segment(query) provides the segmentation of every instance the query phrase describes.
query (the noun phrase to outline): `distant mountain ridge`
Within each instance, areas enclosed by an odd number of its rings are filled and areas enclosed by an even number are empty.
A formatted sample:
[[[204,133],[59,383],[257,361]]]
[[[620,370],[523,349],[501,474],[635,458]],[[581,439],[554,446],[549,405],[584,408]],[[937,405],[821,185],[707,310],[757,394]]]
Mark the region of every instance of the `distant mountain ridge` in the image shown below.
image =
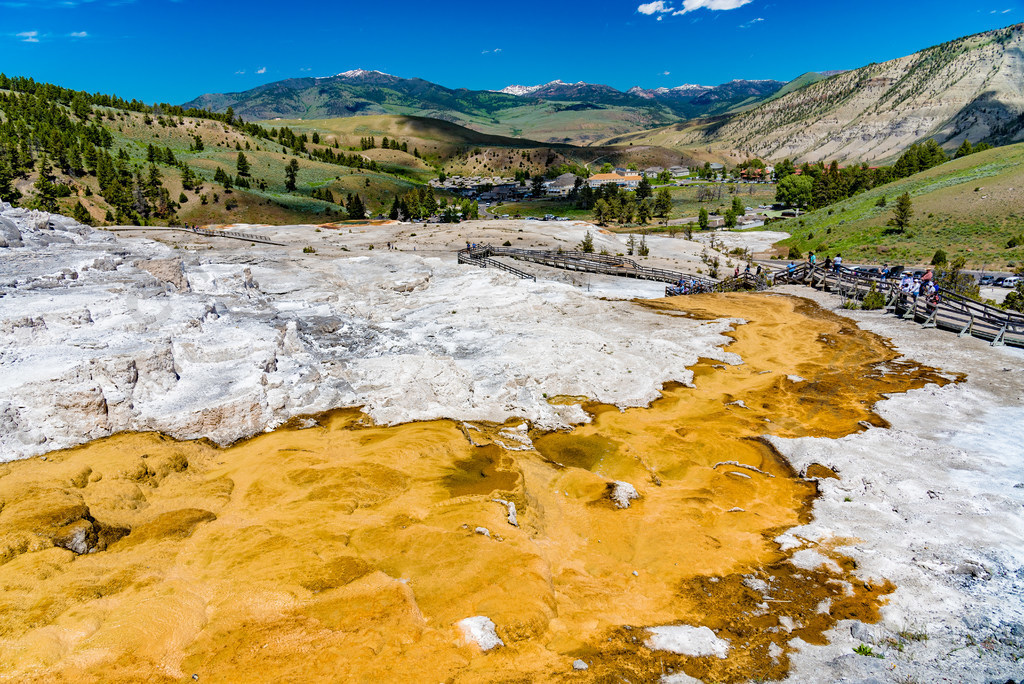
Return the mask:
[[[202,95],[186,105],[222,112],[229,107],[246,120],[295,119],[320,119],[375,114],[395,114],[425,116],[450,121],[490,132],[498,131],[487,126],[499,123],[506,112],[531,107],[538,112],[581,111],[603,109],[622,110],[613,117],[630,130],[726,112],[731,108],[768,98],[786,84],[780,81],[739,80],[717,86],[684,85],[673,88],[644,89],[636,87],[624,92],[606,85],[581,82],[569,83],[559,80],[534,86],[512,85],[498,91],[452,89],[417,78],[406,79],[379,71],[359,68],[342,72],[333,76],[294,78],[263,85],[244,92]],[[570,137],[548,136],[551,141],[565,142]],[[562,108],[552,103],[571,103]]]

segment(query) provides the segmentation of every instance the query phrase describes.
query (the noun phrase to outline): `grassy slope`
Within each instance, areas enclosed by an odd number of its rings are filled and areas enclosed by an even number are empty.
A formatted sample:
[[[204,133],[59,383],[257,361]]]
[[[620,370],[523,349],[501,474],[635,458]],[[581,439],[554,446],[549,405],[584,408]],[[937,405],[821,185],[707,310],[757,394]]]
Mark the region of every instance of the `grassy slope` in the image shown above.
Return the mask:
[[[1005,268],[1024,262],[1024,247],[1006,249],[1009,237],[1024,234],[1024,143],[998,148],[952,161],[927,171],[867,192],[835,205],[810,213],[798,221],[775,224],[792,232],[792,237],[780,243],[786,247],[795,246],[803,252],[812,249],[834,255],[838,252],[851,261],[921,264],[928,263],[937,249],[944,249],[950,258],[962,253],[972,265]],[[913,199],[914,213],[911,229],[903,235],[893,234],[887,227],[896,197],[908,191]],[[881,196],[887,197],[887,206],[882,208],[875,205]]]
[[[413,181],[390,174],[379,173],[323,163],[299,157],[298,193],[286,193],[284,168],[293,157],[275,143],[250,137],[215,121],[185,118],[185,124],[174,127],[161,127],[154,121],[147,125],[142,114],[118,111],[116,121],[105,119],[104,124],[114,138],[113,155],[125,149],[133,162],[148,167],[146,160],[147,146],[170,147],[179,161],[184,161],[204,182],[199,192],[182,190],[179,170],[162,164],[157,165],[172,199],[176,200],[183,191],[187,199],[177,213],[180,222],[197,223],[228,223],[239,222],[287,224],[333,218],[324,212],[329,209],[338,210],[337,206],[305,195],[311,188],[327,186],[338,196],[356,192],[375,210],[390,202],[394,193],[404,193],[414,186]],[[268,189],[233,190],[230,194],[212,180],[218,165],[234,177],[237,158],[236,142],[243,147],[248,143],[251,149],[243,150],[251,166],[251,181],[265,179]],[[86,176],[70,180],[79,190],[78,195],[59,200],[61,212],[69,214],[74,203],[80,200],[100,226],[108,207],[99,195],[96,177]],[[33,175],[18,184],[27,201],[32,194]],[[196,133],[203,138],[205,149],[201,152],[190,152],[189,147]],[[224,203],[231,197],[239,204],[237,208],[227,210]],[[204,193],[210,201],[204,206],[198,199]],[[217,203],[211,202],[214,192],[220,197]],[[84,195],[87,187],[94,193],[90,196]]]
[[[450,122],[420,117],[388,115],[371,115],[359,117],[301,120],[273,120],[262,122],[265,127],[286,126],[297,132],[311,135],[316,130],[329,145],[337,141],[343,147],[358,148],[361,138],[374,136],[378,144],[386,137],[407,143],[409,151],[418,150],[428,161],[427,165],[410,154],[390,152],[388,162],[395,165],[394,170],[422,180],[435,174],[432,167],[442,166],[448,174],[510,175],[518,169],[532,173],[543,173],[549,165],[567,163],[583,164],[597,161],[599,165],[607,162],[623,166],[634,164],[641,168],[652,165],[669,166],[680,163],[687,163],[688,159],[676,152],[652,146],[592,147],[580,147],[486,134]],[[371,150],[365,154],[374,158],[383,150]]]

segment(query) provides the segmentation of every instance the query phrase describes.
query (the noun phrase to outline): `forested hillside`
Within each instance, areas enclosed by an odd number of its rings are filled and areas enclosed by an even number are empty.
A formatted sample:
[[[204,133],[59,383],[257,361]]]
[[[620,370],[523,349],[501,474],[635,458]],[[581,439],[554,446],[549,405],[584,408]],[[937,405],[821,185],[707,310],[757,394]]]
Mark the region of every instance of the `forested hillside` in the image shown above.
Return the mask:
[[[0,199],[25,206],[65,213],[91,224],[250,222],[285,222],[362,218],[367,212],[387,211],[395,199],[419,188],[423,173],[433,173],[426,163],[418,170],[372,158],[374,150],[346,147],[283,127],[270,129],[244,121],[230,112],[222,114],[167,105],[151,106],[110,96],[90,94],[0,75]],[[408,144],[393,138],[386,145],[401,152]]]

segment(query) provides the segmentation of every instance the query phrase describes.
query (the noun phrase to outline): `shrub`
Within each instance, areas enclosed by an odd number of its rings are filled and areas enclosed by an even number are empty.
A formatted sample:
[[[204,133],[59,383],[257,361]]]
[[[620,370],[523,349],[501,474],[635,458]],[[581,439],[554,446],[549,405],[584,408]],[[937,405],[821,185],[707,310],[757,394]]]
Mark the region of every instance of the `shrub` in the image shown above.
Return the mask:
[[[302,249],[303,253],[310,254],[315,254],[316,252],[315,248],[311,246],[307,246]]]
[[[940,266],[946,264],[948,260],[947,256],[944,250],[938,249],[933,256],[931,261],[931,265],[936,266]]]
[[[788,253],[787,258],[793,260],[801,259],[802,255],[801,251],[795,246],[791,246]]]
[[[878,291],[876,285],[873,283],[870,291],[864,298],[861,304],[861,308],[865,310],[875,310],[883,308],[886,303],[886,299],[885,295]]]
[[[502,245],[503,246],[508,247],[512,247],[511,242],[506,240]]]

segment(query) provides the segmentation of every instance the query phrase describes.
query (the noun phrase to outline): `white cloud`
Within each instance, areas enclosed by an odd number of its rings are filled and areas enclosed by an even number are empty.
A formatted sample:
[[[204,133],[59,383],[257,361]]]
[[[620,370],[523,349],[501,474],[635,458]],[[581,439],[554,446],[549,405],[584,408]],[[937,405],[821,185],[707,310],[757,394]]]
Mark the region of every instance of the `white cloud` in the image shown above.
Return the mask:
[[[748,28],[757,24],[758,23],[765,21],[765,18],[759,17],[740,25],[739,28],[743,29]]]
[[[22,42],[31,43],[38,43],[39,41],[38,37],[39,35],[38,31],[27,31],[16,34],[17,37],[23,39]]]
[[[80,31],[78,32],[73,32],[69,34],[70,37],[77,38],[84,38],[88,37],[88,33],[85,31]]]
[[[664,76],[669,76],[670,74],[670,72],[669,71],[665,71],[661,74]]]
[[[706,9],[715,11],[736,9],[752,2],[754,0],[684,0],[682,9],[672,13],[675,15],[680,15],[700,9]]]
[[[642,14],[649,15],[668,12],[673,9],[665,4],[664,0],[655,0],[648,3],[642,4],[637,7],[637,11]]]
[[[240,70],[233,73],[236,75],[244,75],[246,72],[244,70]]]
[[[265,74],[267,70],[266,67],[261,67],[255,72],[258,74]]]

